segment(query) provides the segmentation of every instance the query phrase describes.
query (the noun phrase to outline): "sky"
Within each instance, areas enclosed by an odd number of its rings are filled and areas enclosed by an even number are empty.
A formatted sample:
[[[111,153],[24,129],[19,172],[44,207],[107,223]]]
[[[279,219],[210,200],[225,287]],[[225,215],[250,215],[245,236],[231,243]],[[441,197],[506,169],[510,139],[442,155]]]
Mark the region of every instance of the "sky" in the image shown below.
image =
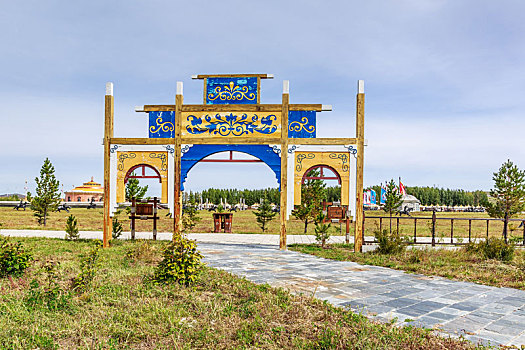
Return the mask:
[[[434,186],[471,190],[492,188],[492,175],[508,158],[525,170],[525,26],[523,1],[446,0],[350,1],[246,1],[29,1],[3,1],[0,16],[0,105],[0,193],[24,192],[25,180],[34,192],[34,181],[46,157],[50,159],[65,191],[93,178],[102,183],[103,167],[103,129],[105,82],[114,82],[116,137],[147,137],[147,114],[134,112],[134,106],[148,104],[173,104],[177,81],[183,81],[185,103],[202,103],[202,80],[191,80],[191,74],[232,73],[271,73],[276,78],[262,81],[261,103],[280,103],[283,80],[290,80],[290,103],[314,103],[331,104],[334,111],[318,113],[318,137],[355,137],[355,100],[357,80],[365,80],[365,136],[369,143],[365,151],[365,187],[400,177],[406,186]],[[260,188],[277,186],[274,174],[263,163],[247,164],[200,163],[190,171],[185,188],[193,190],[208,188]]]

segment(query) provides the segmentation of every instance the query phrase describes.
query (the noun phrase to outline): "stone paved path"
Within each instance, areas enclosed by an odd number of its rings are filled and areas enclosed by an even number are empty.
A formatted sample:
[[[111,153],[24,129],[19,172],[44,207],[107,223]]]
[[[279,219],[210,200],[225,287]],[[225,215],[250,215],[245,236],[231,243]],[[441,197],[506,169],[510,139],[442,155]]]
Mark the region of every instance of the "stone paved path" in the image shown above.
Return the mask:
[[[190,238],[197,240],[208,264],[247,278],[256,283],[267,283],[273,286],[286,288],[295,293],[304,293],[329,302],[337,306],[345,307],[382,321],[396,319],[400,325],[412,324],[418,326],[438,329],[442,333],[454,336],[462,335],[473,342],[512,345],[525,344],[525,291],[507,288],[498,288],[448,280],[444,278],[410,274],[382,267],[366,266],[351,262],[338,262],[290,251],[283,252],[278,250],[279,235],[243,234],[191,234]],[[64,231],[8,230],[0,230],[0,235],[64,238]],[[306,243],[315,242],[312,235],[289,235],[288,242]],[[82,238],[101,238],[101,231],[80,232]],[[137,233],[137,238],[151,238],[151,233]],[[160,233],[158,239],[170,239],[172,234]],[[333,241],[342,241],[345,237],[335,236]]]
[[[284,287],[294,293],[302,293],[326,300],[337,306],[347,307],[373,318],[384,321],[396,318],[401,325],[409,324],[438,329],[445,334],[456,336],[462,335],[475,343],[517,345],[525,344],[525,291],[507,288],[499,288],[449,280],[442,278],[411,274],[382,267],[366,266],[351,262],[337,262],[291,251],[281,252],[273,246],[240,245],[209,243],[201,243],[199,246],[205,257],[205,261],[210,265],[247,278],[256,283],[267,283],[273,286]]]

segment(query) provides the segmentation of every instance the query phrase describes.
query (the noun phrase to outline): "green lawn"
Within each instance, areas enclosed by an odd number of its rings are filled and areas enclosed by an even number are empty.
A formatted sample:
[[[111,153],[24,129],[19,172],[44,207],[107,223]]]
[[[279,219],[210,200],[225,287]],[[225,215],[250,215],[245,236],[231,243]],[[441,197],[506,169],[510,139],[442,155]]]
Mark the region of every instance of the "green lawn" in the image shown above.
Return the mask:
[[[79,273],[80,257],[88,252],[94,243],[90,241],[68,241],[56,239],[11,238],[10,241],[20,241],[33,252],[35,260],[33,266],[21,277],[0,279],[0,342],[2,349],[66,349],[70,348],[93,349],[246,349],[251,348],[280,349],[471,349],[473,345],[462,341],[437,337],[427,330],[409,327],[403,328],[371,322],[364,317],[305,296],[293,296],[284,290],[255,284],[222,271],[207,267],[203,269],[194,286],[186,287],[175,284],[167,285],[152,285],[145,280],[159,259],[162,242],[128,241],[116,241],[112,247],[101,251],[102,265],[94,280],[91,289],[81,294],[74,292],[58,310],[46,308],[45,304],[31,303],[33,279],[46,284],[43,266],[52,262],[58,263],[56,280],[62,291],[69,291],[71,279]]]

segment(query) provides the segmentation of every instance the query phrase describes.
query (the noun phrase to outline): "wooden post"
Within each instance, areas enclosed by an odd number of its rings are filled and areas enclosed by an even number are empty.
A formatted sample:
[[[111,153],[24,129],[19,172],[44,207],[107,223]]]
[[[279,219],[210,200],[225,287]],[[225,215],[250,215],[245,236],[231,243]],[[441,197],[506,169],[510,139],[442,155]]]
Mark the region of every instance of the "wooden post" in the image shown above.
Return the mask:
[[[414,244],[416,244],[417,238],[417,218],[414,218]]]
[[[175,164],[174,169],[174,227],[173,240],[181,235],[181,211],[182,207],[181,202],[180,188],[181,182],[181,123],[183,99],[183,86],[182,82],[177,82],[177,88],[175,104],[175,141],[174,150],[175,148],[174,160]]]
[[[158,202],[157,197],[154,197],[153,204],[153,240],[156,240],[157,238],[157,218],[158,220],[157,213],[157,206]]]
[[[451,229],[450,234],[451,244],[453,244],[453,240],[454,226],[454,219],[451,219]]]
[[[135,238],[135,230],[136,228],[135,223],[136,215],[136,210],[137,206],[135,197],[132,198],[131,211],[131,239],[134,240]]]
[[[287,242],[287,224],[286,220],[287,212],[287,182],[288,152],[288,123],[289,101],[289,81],[286,79],[283,83],[282,104],[281,109],[281,169],[280,192],[280,250],[286,250]]]
[[[432,216],[432,246],[435,246],[435,237],[436,219],[436,213],[434,209]]]
[[[489,235],[489,219],[487,219],[486,222],[486,238],[488,241]]]
[[[364,214],[363,209],[363,182],[364,160],[364,103],[365,99],[364,92],[364,80],[358,80],[358,90],[356,108],[356,130],[357,146],[356,175],[356,205],[354,239],[354,252],[362,252],[363,236],[363,218]]]
[[[103,247],[108,248],[112,230],[112,225],[110,215],[110,145],[111,147],[110,140],[113,136],[114,110],[113,83],[109,82],[106,84],[105,105],[105,117],[104,140],[104,211],[103,234]]]
[[[473,220],[469,219],[469,244],[471,241],[471,235],[472,221]]]
[[[525,221],[522,221],[523,231],[523,244],[525,247]]]

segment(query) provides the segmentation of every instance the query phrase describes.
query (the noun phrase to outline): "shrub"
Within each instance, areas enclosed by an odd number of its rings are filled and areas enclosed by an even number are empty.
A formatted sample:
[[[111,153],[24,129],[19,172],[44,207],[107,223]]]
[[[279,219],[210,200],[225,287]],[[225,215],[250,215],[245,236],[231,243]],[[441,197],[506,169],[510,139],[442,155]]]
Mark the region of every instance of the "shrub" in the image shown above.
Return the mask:
[[[330,236],[329,230],[331,226],[331,224],[322,223],[326,217],[326,216],[321,213],[316,217],[315,224],[315,230],[314,228],[316,241],[321,244],[321,245],[324,249],[327,239],[328,240]]]
[[[99,266],[98,258],[99,258],[100,249],[102,246],[102,242],[97,240],[94,246],[90,251],[88,255],[82,258],[80,265],[81,272],[72,280],[72,289],[80,292],[85,291],[89,288],[98,270]]]
[[[33,259],[31,253],[25,250],[21,242],[13,243],[9,243],[7,239],[4,238],[0,243],[0,277],[4,277],[14,275],[14,276],[23,274],[25,270],[29,267]]]
[[[66,224],[66,229],[65,227],[66,234],[65,238],[68,240],[75,240],[79,239],[79,230],[77,224],[77,220],[74,215],[71,214],[67,219]]]
[[[406,246],[406,242],[399,235],[397,231],[393,231],[391,234],[386,228],[382,230],[375,230],[374,232],[375,238],[378,244],[378,247],[376,251],[380,254],[398,254],[404,251]]]
[[[185,285],[189,285],[194,282],[202,265],[201,261],[202,256],[198,250],[196,242],[183,236],[175,237],[174,241],[166,245],[162,250],[162,259],[157,266],[151,281],[158,283],[175,282]]]
[[[510,261],[513,259],[515,247],[513,245],[505,243],[505,240],[502,238],[489,238],[482,246],[482,253],[486,259],[496,259],[502,261]]]
[[[507,262],[512,261],[514,254],[515,246],[511,244],[507,244],[503,238],[489,238],[489,239],[475,243],[470,243],[465,246],[465,251],[469,253],[473,253],[481,255],[485,259],[495,259]]]
[[[118,218],[113,218],[112,221],[112,238],[114,239],[118,239],[121,235],[123,230],[123,226],[121,222],[118,221]]]
[[[71,304],[71,293],[64,290],[58,283],[59,278],[58,269],[59,263],[51,262],[47,262],[43,267],[46,274],[46,283],[45,287],[40,286],[37,280],[33,279],[30,283],[30,287],[27,294],[24,299],[25,305],[30,309],[34,309],[37,307],[45,307],[50,310],[54,311],[68,309]]]

